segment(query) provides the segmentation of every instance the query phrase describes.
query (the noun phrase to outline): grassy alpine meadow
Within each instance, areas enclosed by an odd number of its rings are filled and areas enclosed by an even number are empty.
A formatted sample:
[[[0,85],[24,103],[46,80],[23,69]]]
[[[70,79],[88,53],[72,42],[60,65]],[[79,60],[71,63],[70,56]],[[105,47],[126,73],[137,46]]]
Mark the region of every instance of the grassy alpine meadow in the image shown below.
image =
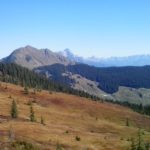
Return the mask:
[[[1,82],[0,85],[0,149],[24,150],[25,149],[30,150],[34,149],[38,150],[126,150],[130,147],[132,139],[136,139],[140,128],[141,133],[141,137],[144,142],[150,142],[150,117],[139,114],[126,107],[104,102],[93,101],[89,99],[83,98],[77,96],[61,93],[46,91],[40,91],[33,89],[24,89],[23,87],[5,83]],[[16,106],[12,106],[13,101],[15,100]],[[18,117],[13,117],[12,113]]]

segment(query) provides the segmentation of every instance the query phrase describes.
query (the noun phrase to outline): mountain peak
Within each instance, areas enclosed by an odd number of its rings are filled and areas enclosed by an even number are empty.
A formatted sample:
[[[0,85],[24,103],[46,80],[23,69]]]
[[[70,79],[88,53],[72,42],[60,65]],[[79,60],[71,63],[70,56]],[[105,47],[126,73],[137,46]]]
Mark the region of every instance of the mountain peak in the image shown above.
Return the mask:
[[[18,48],[19,49],[17,49],[13,51],[18,51],[18,50],[22,51],[29,50],[36,50],[38,49],[30,45],[26,45],[26,46]]]
[[[70,49],[68,48],[64,49],[65,52],[72,53]]]
[[[75,55],[71,52],[71,50],[67,48],[65,49],[61,52],[60,52],[63,56],[67,57],[71,57]]]
[[[38,50],[34,47],[29,45],[26,45],[26,46],[18,48],[11,53],[10,55],[14,55],[20,53],[24,54],[27,53],[32,52]]]
[[[66,65],[71,64],[71,60],[70,62],[68,59],[61,55],[57,53],[53,52],[46,48],[44,49],[38,49],[33,47],[29,45],[27,45],[27,46],[19,48],[15,50],[7,57],[2,60],[2,62],[7,63],[15,63],[28,68],[31,69],[36,68],[41,66],[45,66],[55,64],[61,64]]]
[[[34,47],[30,45],[27,45],[23,48],[34,48]]]
[[[64,50],[59,52],[59,54],[65,57],[69,60],[75,62],[77,62],[78,64],[78,62],[82,63],[83,62],[83,58],[79,56],[78,56],[73,53],[72,52],[69,48],[68,48],[64,49]]]

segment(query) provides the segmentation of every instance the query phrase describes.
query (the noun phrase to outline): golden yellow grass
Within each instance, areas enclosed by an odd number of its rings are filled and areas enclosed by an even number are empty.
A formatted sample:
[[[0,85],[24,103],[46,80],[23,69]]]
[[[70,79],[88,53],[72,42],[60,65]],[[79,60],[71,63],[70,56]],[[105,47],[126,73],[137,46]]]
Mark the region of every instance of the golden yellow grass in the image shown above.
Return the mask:
[[[16,139],[21,139],[30,141],[36,143],[42,149],[56,150],[56,144],[60,143],[65,150],[126,150],[130,143],[129,139],[136,136],[139,128],[142,128],[145,134],[143,136],[145,140],[150,141],[150,117],[141,115],[125,107],[108,103],[103,103],[92,101],[88,99],[80,97],[62,93],[58,93],[54,92],[50,95],[48,91],[36,92],[35,96],[31,88],[28,95],[24,95],[22,87],[13,85],[11,84],[7,84],[8,89],[5,89],[5,83],[1,83],[0,90],[0,131],[1,135],[0,137],[0,141],[8,142],[8,131],[12,128],[14,134]],[[15,99],[17,103],[19,114],[19,118],[15,120],[11,119],[10,115],[10,111],[12,99]],[[33,106],[37,122],[35,123],[30,122],[29,118],[30,106],[28,105],[29,101],[34,101]],[[42,115],[46,125],[44,126],[40,124],[40,119]],[[130,127],[126,127],[126,118],[129,118]],[[75,139],[76,136],[80,137],[80,142]]]

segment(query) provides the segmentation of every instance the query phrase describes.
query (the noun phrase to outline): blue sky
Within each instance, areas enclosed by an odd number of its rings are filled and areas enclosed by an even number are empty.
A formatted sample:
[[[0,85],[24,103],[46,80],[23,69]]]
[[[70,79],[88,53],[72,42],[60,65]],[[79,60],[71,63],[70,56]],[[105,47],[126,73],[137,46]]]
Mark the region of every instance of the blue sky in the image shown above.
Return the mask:
[[[85,57],[92,56],[102,57],[119,56],[125,56],[139,54],[150,54],[150,0],[1,0],[0,3],[0,51],[0,56],[1,58],[7,55],[15,49],[27,45],[31,45],[38,48],[48,48],[54,51],[62,50],[66,48],[70,48],[75,54],[81,55]]]

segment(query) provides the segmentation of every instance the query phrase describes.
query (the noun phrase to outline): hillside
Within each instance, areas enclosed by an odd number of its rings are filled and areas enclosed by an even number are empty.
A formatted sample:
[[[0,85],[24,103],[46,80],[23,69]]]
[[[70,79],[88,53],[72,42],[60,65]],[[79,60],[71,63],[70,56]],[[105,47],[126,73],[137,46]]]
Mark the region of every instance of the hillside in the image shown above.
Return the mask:
[[[72,89],[70,88],[65,86],[52,81],[53,80],[48,80],[48,79],[44,77],[39,75],[28,69],[20,66],[16,64],[8,64],[0,63],[0,81],[7,82],[23,86],[23,87],[28,86],[26,87],[31,87],[37,89],[44,89],[58,91],[68,91]]]
[[[120,89],[115,93],[113,93],[113,97],[117,100],[123,102],[128,102],[133,104],[137,104],[139,105],[141,104],[146,105],[150,105],[150,89],[143,88],[139,88],[137,89],[133,88],[123,87],[122,86],[118,88]]]
[[[0,142],[1,148],[4,149],[4,147],[9,147],[9,138],[10,129],[13,134],[12,140],[22,141],[26,142],[31,143],[37,147],[41,150],[55,150],[58,145],[65,150],[108,150],[126,150],[131,143],[130,139],[137,136],[138,129],[141,128],[143,133],[142,136],[146,142],[150,140],[150,118],[136,113],[129,109],[121,106],[108,103],[102,103],[96,102],[83,98],[71,95],[60,93],[53,92],[51,93],[44,91],[33,93],[33,89],[29,89],[29,94],[24,94],[22,87],[13,85],[8,83],[6,89],[6,83],[0,83],[0,128],[1,133]],[[17,102],[18,111],[19,119],[11,119],[10,114],[11,104],[13,99]],[[30,108],[30,104],[31,100],[33,103],[33,109],[34,109],[37,122],[33,123],[29,121]],[[40,124],[40,119],[42,115],[45,121],[45,125]],[[129,126],[126,126],[127,117],[129,122]],[[18,145],[22,143],[18,141]]]
[[[63,52],[56,53],[51,51],[47,49],[37,49],[30,46],[26,46],[16,50],[9,56],[1,60],[4,63],[8,65],[14,63],[27,68],[34,71],[38,74],[43,75],[51,81],[50,85],[48,80],[44,80],[42,87],[45,89],[56,89],[62,91],[68,91],[72,93],[73,89],[76,94],[75,90],[84,92],[84,97],[88,92],[88,95],[93,95],[100,98],[104,99],[108,99],[116,101],[125,101],[136,104],[150,105],[150,100],[149,92],[144,91],[149,91],[150,87],[150,66],[135,67],[131,66],[123,67],[105,67],[107,68],[102,67],[100,68],[83,64],[79,64],[74,62],[74,55],[67,49]],[[69,55],[72,59],[72,61],[65,57]],[[18,75],[13,83],[18,82]],[[20,80],[21,84],[23,84],[23,80],[24,76]],[[33,79],[34,85],[35,86],[37,81]],[[15,78],[15,74],[14,73],[12,77]],[[59,85],[63,84],[63,88]],[[9,79],[10,81],[15,79]],[[142,88],[144,90],[139,90]],[[5,78],[2,80],[5,81]],[[66,88],[67,85],[67,90]]]
[[[24,67],[20,66],[16,64],[10,64],[0,63],[0,81],[11,83],[18,85],[20,85],[25,88],[31,87],[35,89],[35,90],[39,90],[43,89],[51,91],[57,91],[71,94],[78,95],[82,97],[91,98],[94,100],[100,100],[99,97],[96,96],[87,92],[81,91],[77,89],[73,89],[73,88],[68,86],[62,82],[57,82],[50,79],[48,79],[42,75],[39,74]]]
[[[70,65],[66,66],[59,64],[55,64],[55,65],[40,67],[34,70],[44,74],[46,73],[52,76],[49,77],[57,81],[61,80],[62,82],[67,83],[66,81],[67,76],[65,76],[64,78],[63,73],[71,72],[73,74],[77,74],[90,80],[94,81],[98,83],[98,87],[105,92],[110,94],[114,93],[118,91],[119,86],[123,86],[135,88],[150,88],[150,66],[138,67],[118,67],[100,68],[94,67],[82,64]]]
[[[71,86],[76,88],[77,87],[81,89],[79,90],[84,90],[89,92],[90,93],[91,92],[96,95],[106,97],[106,96],[111,99],[116,99],[120,101],[122,101],[121,96],[125,97],[124,102],[125,100],[132,103],[132,101],[138,104],[142,103],[145,104],[150,104],[149,97],[148,93],[144,92],[144,90],[137,90],[140,88],[144,88],[148,90],[150,87],[150,66],[136,67],[119,67],[99,68],[90,66],[82,64],[70,65],[66,66],[59,64],[53,64],[55,65],[41,67],[34,69],[37,72],[55,81],[63,83]],[[122,86],[127,88],[129,92],[133,94],[130,95],[124,92],[118,91],[120,90]],[[142,97],[146,97],[146,102],[142,99]],[[96,93],[92,92],[92,90],[97,91],[99,91]],[[121,93],[124,95],[118,95],[117,92],[121,94]],[[85,80],[84,85],[83,87],[83,81]],[[74,79],[73,76],[77,76]]]

